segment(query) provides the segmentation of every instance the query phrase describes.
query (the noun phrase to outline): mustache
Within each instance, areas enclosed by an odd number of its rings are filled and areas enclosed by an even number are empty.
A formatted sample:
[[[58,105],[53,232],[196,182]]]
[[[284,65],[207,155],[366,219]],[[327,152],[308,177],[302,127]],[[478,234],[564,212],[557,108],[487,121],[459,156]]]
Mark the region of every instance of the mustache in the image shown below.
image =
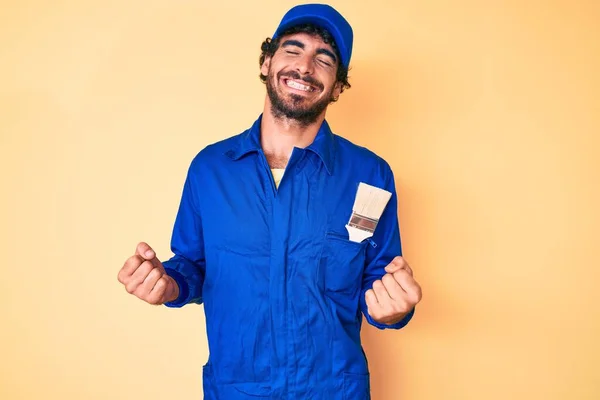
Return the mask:
[[[291,78],[296,80],[300,80],[320,89],[321,90],[323,90],[324,86],[323,84],[314,78],[310,76],[301,77],[299,73],[295,71],[291,71],[287,72],[280,72],[278,75],[279,80],[283,77]]]

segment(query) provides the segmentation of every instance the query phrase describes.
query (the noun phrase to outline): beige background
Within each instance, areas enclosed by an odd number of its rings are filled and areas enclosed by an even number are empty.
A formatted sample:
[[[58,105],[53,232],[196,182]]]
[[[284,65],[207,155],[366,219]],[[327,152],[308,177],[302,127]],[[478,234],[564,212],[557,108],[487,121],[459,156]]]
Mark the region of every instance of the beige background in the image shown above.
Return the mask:
[[[405,253],[424,289],[424,299],[413,322],[404,330],[383,332],[367,327],[362,334],[371,364],[374,400],[420,399],[600,399],[600,310],[599,277],[600,177],[600,3],[596,1],[369,1],[333,1],[354,25],[356,37],[350,88],[328,115],[335,131],[385,156],[395,170],[400,198],[399,212]],[[147,305],[128,295],[116,280],[117,271],[140,240],[149,241],[163,259],[169,257],[170,235],[187,166],[204,145],[245,130],[261,111],[265,90],[258,78],[259,46],[293,2],[276,0],[252,2],[180,0],[74,1],[4,0],[0,6],[0,91],[1,263],[0,399],[126,399],[201,398],[201,368],[208,354],[201,306],[174,310]]]

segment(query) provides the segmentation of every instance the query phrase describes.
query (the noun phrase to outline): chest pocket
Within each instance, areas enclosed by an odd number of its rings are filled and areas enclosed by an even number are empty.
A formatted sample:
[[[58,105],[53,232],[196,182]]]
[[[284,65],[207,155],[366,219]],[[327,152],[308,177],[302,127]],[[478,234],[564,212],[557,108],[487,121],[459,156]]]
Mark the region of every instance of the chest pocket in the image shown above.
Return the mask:
[[[324,247],[321,259],[321,267],[324,272],[325,278],[325,291],[347,293],[354,293],[362,287],[362,278],[365,262],[367,241],[359,243],[353,242],[348,239],[348,233],[343,234],[330,232],[326,235]]]

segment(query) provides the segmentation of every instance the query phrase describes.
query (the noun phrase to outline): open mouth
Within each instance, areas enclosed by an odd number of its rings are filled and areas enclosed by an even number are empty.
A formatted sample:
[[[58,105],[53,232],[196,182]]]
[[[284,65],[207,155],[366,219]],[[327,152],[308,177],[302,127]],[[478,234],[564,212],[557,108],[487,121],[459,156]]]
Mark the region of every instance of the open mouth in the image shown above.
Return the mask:
[[[319,89],[311,85],[307,85],[306,82],[289,78],[283,78],[283,81],[286,86],[301,92],[315,92]]]

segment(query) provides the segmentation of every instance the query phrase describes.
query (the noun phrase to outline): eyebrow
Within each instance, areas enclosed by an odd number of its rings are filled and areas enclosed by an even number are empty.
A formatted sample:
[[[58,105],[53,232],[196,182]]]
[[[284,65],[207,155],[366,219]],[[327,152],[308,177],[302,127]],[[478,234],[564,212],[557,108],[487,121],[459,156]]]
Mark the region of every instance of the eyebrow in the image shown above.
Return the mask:
[[[305,48],[305,45],[301,42],[297,40],[289,39],[291,40],[287,40],[280,46],[284,47],[289,46],[295,46],[300,48],[303,49]]]
[[[281,46],[284,47],[291,46],[295,46],[304,49],[305,47],[304,43],[301,42],[297,40],[291,39],[284,41]],[[337,58],[334,53],[328,50],[323,48],[319,48],[316,52],[318,54],[323,54],[330,57],[333,61],[333,62],[337,62]]]

